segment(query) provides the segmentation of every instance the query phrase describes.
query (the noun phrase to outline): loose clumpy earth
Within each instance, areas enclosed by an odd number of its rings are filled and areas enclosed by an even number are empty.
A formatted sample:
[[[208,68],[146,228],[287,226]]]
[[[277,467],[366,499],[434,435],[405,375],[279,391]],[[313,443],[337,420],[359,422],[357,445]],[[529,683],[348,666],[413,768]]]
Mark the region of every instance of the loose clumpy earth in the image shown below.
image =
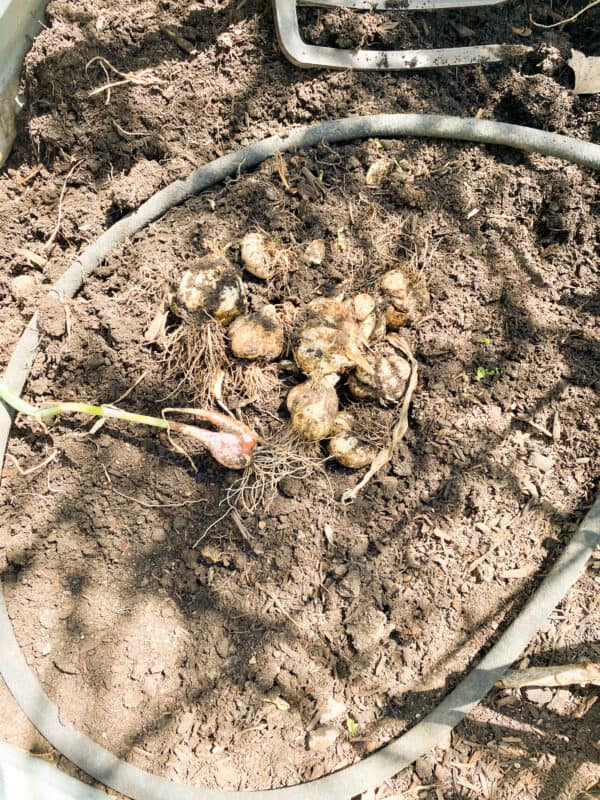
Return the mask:
[[[72,302],[43,300],[48,287],[87,243],[165,184],[220,155],[296,124],[359,113],[412,111],[496,118],[598,141],[600,100],[574,96],[566,60],[571,46],[598,57],[600,9],[593,8],[572,25],[545,33],[529,25],[525,5],[426,15],[362,15],[312,10],[301,13],[306,38],[335,46],[445,46],[476,42],[532,42],[537,52],[525,62],[413,74],[306,73],[288,65],[275,47],[271,10],[261,2],[74,2],[49,2],[45,27],[27,57],[24,74],[25,106],[14,151],[0,177],[3,363],[30,315],[41,301],[42,345],[24,394],[32,401],[84,399],[119,405],[145,414],[188,403],[202,391],[202,361],[190,375],[179,360],[144,338],[174,276],[208,252],[223,254],[240,266],[240,239],[254,229],[274,237],[286,253],[285,266],[268,282],[243,274],[252,309],[271,302],[291,319],[315,296],[373,291],[384,271],[402,266],[430,295],[423,318],[403,331],[420,366],[407,435],[389,466],[346,508],[338,500],[363,475],[334,465],[319,444],[259,492],[235,493],[239,474],[222,469],[202,453],[192,454],[195,468],[156,433],[109,421],[94,433],[83,419],[60,419],[45,430],[19,418],[2,478],[0,568],[10,615],[23,652],[62,716],[122,758],[170,779],[210,788],[274,788],[312,779],[347,765],[395,738],[435,706],[518,612],[585,513],[598,488],[600,365],[599,197],[597,176],[577,166],[499,148],[426,141],[370,141],[291,154],[192,199],[115,250]],[[585,798],[599,777],[597,688],[571,687],[557,690],[496,690],[453,735],[446,749],[423,758],[376,793],[382,797],[419,797]],[[531,665],[599,658],[598,557],[525,654]],[[264,436],[283,427],[286,393],[300,378],[276,366],[236,364],[223,399]],[[74,770],[32,729],[2,686],[0,738]],[[362,437],[381,447],[395,421],[395,408],[352,401],[342,387],[341,404],[356,414]],[[338,736],[324,751],[306,747],[332,697],[345,705],[331,722]],[[327,242],[322,265],[302,266],[298,254],[315,238]],[[533,18],[548,23],[574,10],[535,3]],[[242,498],[232,514],[225,498]]]

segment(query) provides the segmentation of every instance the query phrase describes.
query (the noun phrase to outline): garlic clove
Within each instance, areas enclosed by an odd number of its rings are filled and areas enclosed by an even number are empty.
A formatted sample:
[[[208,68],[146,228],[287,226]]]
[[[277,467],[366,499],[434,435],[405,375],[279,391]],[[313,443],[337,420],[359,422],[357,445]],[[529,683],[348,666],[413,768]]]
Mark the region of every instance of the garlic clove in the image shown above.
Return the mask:
[[[310,241],[305,249],[304,260],[307,264],[317,266],[321,265],[325,259],[326,251],[326,245],[325,241],[321,239]]]
[[[404,395],[406,387],[411,371],[410,363],[400,355],[377,355],[373,362],[371,371],[367,372],[358,365],[348,377],[348,387],[353,396],[359,399],[373,398],[385,402],[398,402]]]
[[[349,310],[353,317],[360,323],[372,315],[375,310],[376,303],[374,298],[370,295],[366,293],[360,293],[347,301]]]
[[[335,417],[331,432],[334,436],[339,434],[346,433],[351,431],[354,423],[354,419],[350,413],[345,411],[341,411]]]
[[[273,242],[269,241],[261,232],[250,232],[245,235],[241,241],[240,250],[241,259],[247,271],[256,277],[264,280],[270,278],[273,272],[275,264],[275,250]]]
[[[377,325],[376,306],[375,298],[366,293],[361,293],[346,300],[343,304],[352,319],[357,322],[359,331],[365,343],[369,341],[373,334]]]
[[[406,275],[403,270],[397,269],[386,272],[380,279],[379,285],[383,292],[392,298],[397,297],[402,298],[407,296],[409,292],[409,284]]]
[[[263,358],[267,360],[277,359],[282,354],[284,347],[284,331],[275,307],[268,304],[256,312],[241,316],[234,320],[229,329],[231,350],[236,357],[247,359]]]
[[[319,441],[327,437],[331,431],[338,412],[339,403],[335,385],[340,377],[336,375],[328,375],[315,379],[310,379],[292,389],[288,395],[286,404],[291,416],[291,429],[302,438],[309,441]]]
[[[372,463],[378,453],[376,449],[363,443],[354,435],[349,432],[344,432],[333,437],[329,440],[328,447],[330,454],[343,466],[354,469],[358,469],[366,466]]]

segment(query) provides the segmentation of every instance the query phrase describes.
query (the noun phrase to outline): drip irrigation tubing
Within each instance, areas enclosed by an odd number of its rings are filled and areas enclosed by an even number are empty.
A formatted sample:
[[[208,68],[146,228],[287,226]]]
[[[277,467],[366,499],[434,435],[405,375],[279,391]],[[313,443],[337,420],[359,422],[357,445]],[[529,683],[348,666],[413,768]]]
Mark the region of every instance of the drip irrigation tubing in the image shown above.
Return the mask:
[[[121,760],[75,728],[60,723],[57,707],[50,701],[27,664],[14,634],[0,589],[0,672],[13,696],[33,724],[52,745],[87,774],[134,800],[239,800],[242,796],[251,800],[317,800],[349,798],[377,787],[445,740],[450,732],[482,699],[517,658],[581,574],[600,539],[600,496],[594,503],[554,565],[518,615],[476,667],[460,683],[428,716],[399,738],[355,764],[311,782],[290,787],[261,791],[239,792],[201,789],[160,778]],[[286,136],[272,136],[200,167],[184,180],[171,183],[102,234],[70,266],[49,291],[60,298],[73,297],[112,248],[193,195],[255,166],[276,154],[312,147],[322,142],[330,144],[370,138],[426,137],[504,146],[562,159],[593,169],[600,169],[600,145],[517,125],[447,116],[410,114],[360,116],[315,124],[294,130]],[[5,370],[4,383],[14,392],[21,393],[39,345],[37,312],[24,330]],[[0,471],[5,457],[13,411],[0,404]]]

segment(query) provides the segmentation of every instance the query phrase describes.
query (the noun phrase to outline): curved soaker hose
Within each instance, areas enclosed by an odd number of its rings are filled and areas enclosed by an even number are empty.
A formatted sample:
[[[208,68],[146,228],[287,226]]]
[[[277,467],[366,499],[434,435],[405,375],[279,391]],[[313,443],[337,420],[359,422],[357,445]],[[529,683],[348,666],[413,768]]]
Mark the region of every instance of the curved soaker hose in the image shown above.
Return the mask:
[[[241,794],[253,800],[313,800],[329,798],[348,798],[378,786],[443,741],[451,730],[477,705],[510,664],[514,662],[555,607],[584,570],[591,553],[600,542],[600,501],[599,497],[541,585],[519,615],[483,660],[435,710],[406,734],[360,762],[311,783],[281,789],[243,793],[197,789],[155,776],[119,759],[70,725],[61,725],[56,706],[47,698],[18,646],[0,591],[0,672],[23,711],[51,744],[92,777],[136,800],[239,800]],[[244,169],[250,169],[274,154],[317,145],[322,141],[332,143],[372,137],[422,136],[502,145],[564,159],[591,168],[600,169],[600,146],[526,127],[472,119],[426,115],[375,115],[322,123],[295,130],[283,139],[275,135],[199,168],[185,180],[172,183],[149,199],[135,212],[116,223],[87,248],[50,290],[62,297],[72,297],[113,247],[191,196]],[[13,353],[4,376],[5,383],[18,394],[22,390],[38,346],[37,314],[33,316]],[[5,456],[11,421],[9,410],[0,405],[0,469]]]

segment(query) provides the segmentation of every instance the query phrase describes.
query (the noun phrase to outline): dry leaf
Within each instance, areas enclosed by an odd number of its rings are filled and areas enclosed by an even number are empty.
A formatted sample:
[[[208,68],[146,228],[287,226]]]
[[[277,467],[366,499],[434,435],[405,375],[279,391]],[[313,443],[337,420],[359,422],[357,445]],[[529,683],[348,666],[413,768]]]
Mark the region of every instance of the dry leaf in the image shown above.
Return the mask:
[[[45,257],[41,256],[33,251],[26,248],[15,248],[15,255],[20,257],[31,263],[36,266],[42,268],[47,264],[47,260]]]
[[[503,688],[520,688],[524,686],[562,686],[574,684],[587,685],[587,684],[600,685],[600,664],[589,662],[579,664],[528,668],[530,669],[509,670],[496,685]]]
[[[531,565],[523,567],[505,570],[500,577],[503,579],[516,579],[525,578],[529,577],[537,572],[538,567],[534,565]]]
[[[380,187],[385,177],[390,173],[394,166],[392,162],[386,158],[380,158],[371,164],[368,169],[365,180],[368,187]]]
[[[532,35],[532,29],[528,27],[512,27],[511,29],[513,33],[519,36],[524,37],[528,37]]]
[[[287,166],[280,152],[278,150],[275,155],[276,168],[280,179],[286,192],[290,194],[295,194],[299,191],[291,185],[289,181]]]
[[[589,94],[600,93],[600,57],[587,57],[581,52],[573,49],[571,58],[568,62],[575,74],[575,83],[574,92],[577,94]]]
[[[166,325],[168,313],[164,308],[160,308],[156,313],[150,324],[144,334],[144,340],[150,344],[155,343],[165,347],[166,341]]]
[[[276,692],[271,692],[268,696],[264,697],[262,701],[273,704],[279,711],[288,711],[290,708],[290,704]]]

